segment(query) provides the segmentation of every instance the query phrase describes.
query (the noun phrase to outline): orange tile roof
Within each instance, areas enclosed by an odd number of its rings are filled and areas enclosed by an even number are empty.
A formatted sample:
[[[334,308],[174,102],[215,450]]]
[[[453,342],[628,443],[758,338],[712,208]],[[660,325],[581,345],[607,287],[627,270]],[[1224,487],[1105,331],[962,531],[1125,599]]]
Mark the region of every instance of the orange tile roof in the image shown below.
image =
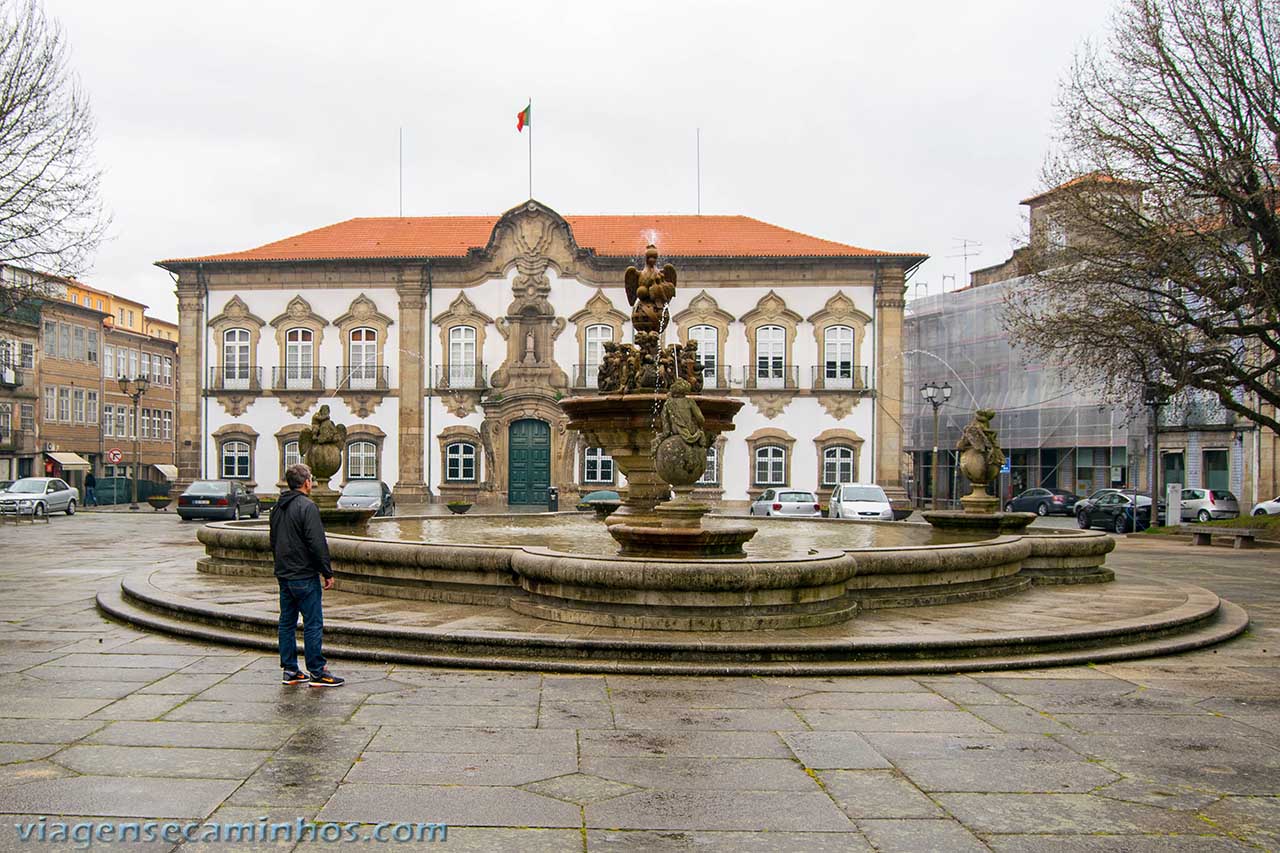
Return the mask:
[[[876,251],[821,239],[743,216],[652,215],[648,216],[566,216],[578,246],[594,250],[599,256],[632,258],[641,254],[648,243],[655,242],[665,257],[907,257],[924,259],[925,254]],[[231,262],[464,257],[469,249],[485,247],[499,216],[441,216],[356,218],[330,225],[245,251],[160,261],[164,264],[195,262]]]
[[[1029,205],[1049,197],[1063,190],[1082,184],[1110,184],[1118,186],[1124,189],[1141,189],[1143,185],[1130,180],[1116,177],[1100,171],[1094,171],[1073,178],[1057,186],[1022,200],[1020,204]]]

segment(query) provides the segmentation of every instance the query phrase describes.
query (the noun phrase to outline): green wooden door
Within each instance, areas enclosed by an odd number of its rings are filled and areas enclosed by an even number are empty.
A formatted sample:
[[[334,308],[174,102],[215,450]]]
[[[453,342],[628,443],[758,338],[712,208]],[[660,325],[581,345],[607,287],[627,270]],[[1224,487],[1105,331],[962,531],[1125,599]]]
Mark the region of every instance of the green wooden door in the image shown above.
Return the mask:
[[[509,429],[508,492],[510,504],[545,504],[550,483],[550,426],[545,422],[534,419],[524,419],[513,422]]]

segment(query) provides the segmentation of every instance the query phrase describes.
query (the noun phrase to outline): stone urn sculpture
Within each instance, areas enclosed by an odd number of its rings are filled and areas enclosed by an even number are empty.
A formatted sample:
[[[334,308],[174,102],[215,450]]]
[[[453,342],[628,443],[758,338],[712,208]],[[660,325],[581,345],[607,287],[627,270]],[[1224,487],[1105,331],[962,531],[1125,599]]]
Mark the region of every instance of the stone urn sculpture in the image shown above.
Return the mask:
[[[341,467],[342,453],[346,443],[347,430],[344,425],[335,424],[330,417],[330,409],[327,404],[321,406],[313,417],[311,427],[303,429],[299,435],[299,449],[315,481],[311,497],[320,508],[332,508],[336,506],[338,493],[329,487],[329,481]]]
[[[981,409],[976,411],[970,423],[964,427],[956,448],[959,452],[959,468],[972,485],[969,494],[961,498],[962,511],[932,511],[923,513],[925,520],[939,529],[975,531],[996,534],[1020,532],[1037,517],[1032,513],[999,513],[999,498],[986,492],[987,485],[997,479],[1005,459],[996,431],[991,427],[991,421],[995,414],[993,410]]]

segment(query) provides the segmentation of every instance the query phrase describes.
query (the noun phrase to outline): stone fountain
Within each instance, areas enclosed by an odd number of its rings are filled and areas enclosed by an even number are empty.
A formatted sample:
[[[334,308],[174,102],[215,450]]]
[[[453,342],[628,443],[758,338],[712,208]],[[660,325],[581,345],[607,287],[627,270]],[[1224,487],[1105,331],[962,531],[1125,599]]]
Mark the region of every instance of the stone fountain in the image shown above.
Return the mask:
[[[986,492],[987,485],[996,480],[1005,460],[1004,454],[1000,447],[996,430],[990,426],[995,413],[987,408],[976,411],[971,421],[963,430],[957,445],[960,455],[959,468],[971,484],[970,493],[960,499],[962,510],[933,511],[921,513],[932,526],[944,530],[961,530],[994,535],[1021,533],[1037,516],[1033,513],[1008,513],[999,511],[999,498]]]
[[[692,487],[705,471],[706,451],[719,434],[733,429],[732,418],[744,403],[735,400],[697,395],[704,385],[696,344],[662,346],[662,335],[669,321],[668,304],[676,292],[677,272],[672,264],[657,268],[658,249],[651,243],[646,250],[644,269],[628,268],[623,276],[635,334],[635,344],[608,343],[598,372],[598,395],[564,400],[559,404],[569,418],[569,427],[582,433],[590,445],[604,448],[628,479],[621,507],[607,518],[610,533],[621,546],[621,554],[678,557],[743,555],[743,544],[757,532],[751,525],[725,522],[709,528],[701,519],[712,509],[691,499]]]

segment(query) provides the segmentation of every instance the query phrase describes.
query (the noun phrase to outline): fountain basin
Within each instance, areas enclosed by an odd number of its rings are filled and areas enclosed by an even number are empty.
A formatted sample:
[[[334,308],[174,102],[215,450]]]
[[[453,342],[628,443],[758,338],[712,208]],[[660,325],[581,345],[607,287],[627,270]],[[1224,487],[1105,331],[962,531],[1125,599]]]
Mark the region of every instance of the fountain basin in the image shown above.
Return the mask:
[[[1112,578],[1103,564],[1115,541],[1103,532],[1069,530],[984,538],[938,532],[926,524],[832,520],[752,519],[759,531],[745,558],[671,560],[617,556],[606,528],[585,512],[519,516],[481,515],[372,519],[363,532],[328,532],[332,562],[342,590],[401,599],[502,607],[556,621],[660,629],[752,630],[761,626],[830,624],[850,617],[857,611],[972,601],[1014,594],[1034,584],[1095,582]],[[196,532],[207,551],[196,567],[208,574],[271,577],[272,567],[268,531],[262,522],[223,522],[206,525]],[[833,556],[849,558],[854,569],[840,582],[827,573],[846,571],[849,565]],[[714,516],[705,523],[708,530],[735,522]]]

